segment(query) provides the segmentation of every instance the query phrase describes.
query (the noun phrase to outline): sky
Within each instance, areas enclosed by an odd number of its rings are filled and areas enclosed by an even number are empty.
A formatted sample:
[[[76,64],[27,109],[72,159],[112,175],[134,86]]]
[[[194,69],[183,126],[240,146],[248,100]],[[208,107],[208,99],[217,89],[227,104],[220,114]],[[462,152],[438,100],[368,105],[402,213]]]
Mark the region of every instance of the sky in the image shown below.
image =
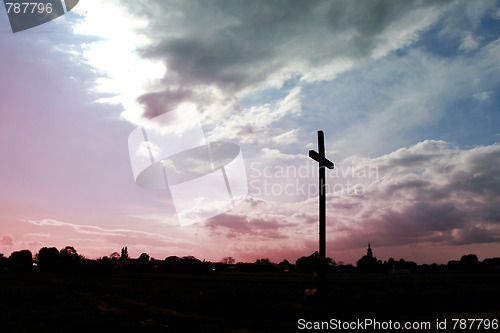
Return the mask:
[[[126,246],[132,258],[146,252],[158,260],[173,255],[218,261],[227,256],[246,262],[269,257],[273,263],[309,255],[318,250],[318,166],[308,156],[309,149],[317,150],[317,130],[325,132],[326,155],[336,166],[327,172],[327,255],[338,262],[355,264],[370,243],[378,260],[402,259],[423,263],[445,263],[472,252],[482,259],[500,256],[500,28],[500,1],[259,1],[81,0],[73,10],[51,22],[13,34],[4,7],[0,11],[0,254],[29,248],[35,254],[40,248],[74,246],[79,253],[91,259],[105,256]],[[171,192],[144,188],[135,183],[127,137],[139,126],[148,126],[155,117],[187,108],[197,112],[207,142],[229,142],[240,146],[249,193],[234,207],[202,222],[181,227]]]

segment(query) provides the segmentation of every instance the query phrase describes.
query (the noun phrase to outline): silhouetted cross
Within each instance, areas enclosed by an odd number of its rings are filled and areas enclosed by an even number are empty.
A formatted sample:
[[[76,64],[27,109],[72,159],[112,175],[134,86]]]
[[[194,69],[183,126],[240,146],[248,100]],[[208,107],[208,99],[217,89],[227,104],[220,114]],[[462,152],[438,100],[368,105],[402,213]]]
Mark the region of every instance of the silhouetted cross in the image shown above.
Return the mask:
[[[334,164],[330,160],[326,159],[325,155],[324,138],[324,133],[320,130],[318,133],[318,153],[311,149],[308,156],[318,162],[319,166],[319,245],[319,256],[318,279],[318,292],[322,302],[326,302],[327,296],[326,265],[326,202],[325,185],[326,181],[325,172],[325,168],[334,169]]]

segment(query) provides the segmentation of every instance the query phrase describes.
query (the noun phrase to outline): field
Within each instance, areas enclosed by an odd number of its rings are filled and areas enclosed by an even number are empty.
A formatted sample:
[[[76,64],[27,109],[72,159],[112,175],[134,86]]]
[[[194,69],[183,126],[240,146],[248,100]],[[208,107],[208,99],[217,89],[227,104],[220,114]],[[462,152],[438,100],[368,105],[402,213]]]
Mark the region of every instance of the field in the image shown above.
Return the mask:
[[[500,274],[443,272],[423,274],[384,274],[332,273],[328,275],[329,287],[328,308],[319,308],[314,305],[304,304],[304,290],[314,288],[315,281],[311,274],[277,272],[268,273],[215,272],[208,274],[151,274],[129,273],[101,274],[82,273],[0,272],[0,332],[296,332],[300,317],[310,321],[335,319],[348,320],[375,318],[381,320],[404,321],[427,320],[434,322],[438,319],[453,318],[500,318]]]

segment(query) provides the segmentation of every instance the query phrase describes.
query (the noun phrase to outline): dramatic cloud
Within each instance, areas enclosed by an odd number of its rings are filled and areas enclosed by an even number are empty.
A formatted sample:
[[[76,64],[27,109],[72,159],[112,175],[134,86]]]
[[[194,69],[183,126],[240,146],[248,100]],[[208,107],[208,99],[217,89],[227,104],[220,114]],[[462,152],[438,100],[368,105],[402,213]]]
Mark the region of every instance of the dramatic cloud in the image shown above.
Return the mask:
[[[338,178],[328,178],[329,185],[342,182],[349,178],[364,191],[357,193],[328,193],[327,200],[329,232],[329,245],[332,251],[341,251],[349,249],[355,244],[362,244],[371,241],[379,247],[389,247],[405,245],[458,245],[500,242],[500,177],[497,170],[500,163],[500,145],[484,146],[463,150],[443,141],[428,140],[377,158],[356,158],[358,165]],[[301,249],[310,247],[310,251],[314,251],[317,234],[317,199],[313,198],[297,203],[283,203],[278,205],[273,201],[248,197],[245,204],[238,207],[240,213],[226,213],[223,217],[207,222],[206,226],[211,233],[234,240],[234,244],[252,240],[272,239],[291,250],[299,244]],[[376,168],[378,173],[366,178],[363,166],[370,166],[370,170]],[[274,250],[268,247],[268,254]],[[244,257],[244,252],[236,254]]]
[[[181,102],[194,102],[203,111],[208,122],[214,125],[224,122],[224,128],[217,128],[215,135],[241,139],[245,143],[268,137],[284,135],[288,130],[269,132],[268,128],[285,117],[300,112],[299,86],[333,79],[342,73],[368,61],[382,57],[417,41],[420,33],[429,27],[452,7],[448,1],[335,1],[247,1],[234,3],[226,1],[150,1],[146,2],[124,1],[127,12],[119,8],[112,8],[121,19],[113,25],[131,36],[114,40],[111,33],[102,36],[108,39],[90,44],[86,56],[90,63],[108,75],[107,81],[113,82],[118,97],[109,101],[121,102],[125,107],[124,117],[136,123],[140,123],[140,116],[150,118],[176,108]],[[124,40],[135,40],[136,53],[125,48]],[[95,28],[100,26],[95,17],[89,14],[86,23]],[[279,106],[292,97],[297,100],[291,108]],[[138,73],[124,77],[119,75],[126,72]],[[122,53],[116,57],[111,56],[109,51]],[[124,20],[135,23],[122,27]],[[124,66],[130,70],[114,71]],[[260,94],[267,91],[267,100]],[[269,102],[277,106],[262,105]],[[128,83],[128,88],[119,88]]]
[[[461,150],[445,142],[429,140],[408,148],[404,148],[390,154],[368,161],[378,167],[380,178],[367,185],[362,208],[374,207],[365,211],[362,216],[355,216],[352,220],[352,228],[357,232],[349,235],[350,241],[354,238],[376,236],[380,245],[396,245],[410,242],[458,244],[479,243],[486,243],[500,240],[500,208],[500,178],[496,170],[500,160],[500,145],[483,146],[467,150]]]

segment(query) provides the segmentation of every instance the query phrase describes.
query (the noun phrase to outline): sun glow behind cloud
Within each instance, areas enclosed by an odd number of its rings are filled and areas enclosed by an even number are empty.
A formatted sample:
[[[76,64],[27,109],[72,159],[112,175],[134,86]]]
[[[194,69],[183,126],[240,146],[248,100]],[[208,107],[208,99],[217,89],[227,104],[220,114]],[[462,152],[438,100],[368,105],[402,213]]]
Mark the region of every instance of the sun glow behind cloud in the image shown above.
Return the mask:
[[[151,40],[146,36],[136,31],[146,25],[145,21],[130,15],[126,11],[120,4],[107,1],[87,1],[78,6],[78,12],[85,18],[72,28],[75,35],[89,36],[97,40],[82,44],[83,57],[99,77],[95,83],[95,89],[97,93],[110,95],[97,100],[101,103],[121,104],[124,108],[122,115],[125,119],[135,124],[142,124],[143,108],[136,102],[139,96],[154,91],[160,79],[164,77],[167,70],[163,62],[142,58],[139,53],[141,49],[151,44]]]

